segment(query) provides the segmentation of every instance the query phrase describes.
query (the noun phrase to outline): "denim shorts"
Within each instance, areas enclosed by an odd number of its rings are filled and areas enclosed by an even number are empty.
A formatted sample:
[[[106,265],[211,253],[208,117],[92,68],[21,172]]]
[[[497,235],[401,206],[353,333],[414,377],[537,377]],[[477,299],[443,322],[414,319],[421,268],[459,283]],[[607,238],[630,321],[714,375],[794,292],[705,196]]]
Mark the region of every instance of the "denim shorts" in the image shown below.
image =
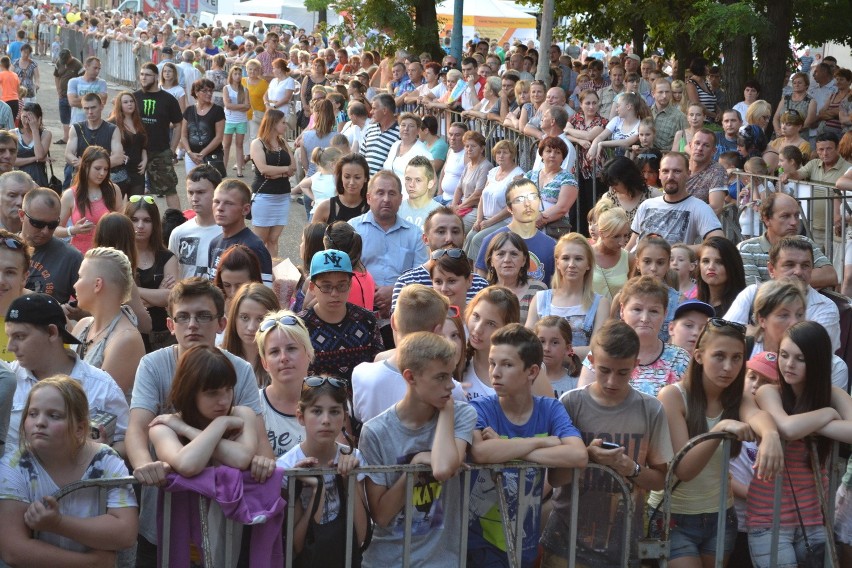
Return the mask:
[[[796,568],[800,560],[804,561],[806,550],[801,527],[797,526],[781,527],[779,531],[778,556],[774,568]],[[749,530],[749,546],[752,562],[755,568],[770,568],[771,550],[772,528],[758,528]],[[805,526],[809,543],[812,545],[825,542],[825,528],[821,526]]]
[[[685,557],[715,556],[716,546],[717,513],[691,514],[681,514],[671,513],[672,527],[670,533],[670,551],[669,560]],[[736,539],[738,521],[733,506],[726,511],[726,523],[724,548],[726,557],[733,550]],[[652,536],[660,536],[658,526],[652,526],[651,531]]]
[[[58,100],[58,106],[61,124],[66,125],[70,125],[71,121],[71,107],[68,98],[60,96]]]

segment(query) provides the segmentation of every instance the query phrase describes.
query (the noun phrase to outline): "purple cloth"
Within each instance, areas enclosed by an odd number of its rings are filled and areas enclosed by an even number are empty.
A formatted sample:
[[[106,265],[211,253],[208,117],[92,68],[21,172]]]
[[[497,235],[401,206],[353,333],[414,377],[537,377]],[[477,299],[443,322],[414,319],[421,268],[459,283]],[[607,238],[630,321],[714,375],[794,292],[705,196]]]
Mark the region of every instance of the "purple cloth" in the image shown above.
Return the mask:
[[[201,535],[198,496],[202,495],[218,503],[227,519],[252,526],[250,566],[260,568],[281,567],[284,561],[281,533],[287,503],[281,498],[283,469],[278,467],[264,483],[258,483],[252,479],[250,471],[242,471],[225,466],[207,467],[199,475],[189,478],[174,474],[169,474],[165,491],[172,492],[170,533],[167,537],[171,543],[193,543],[201,550]],[[189,546],[169,546],[169,566],[186,566],[190,565]],[[163,493],[159,492],[157,525],[159,542],[163,542]],[[158,556],[161,555],[162,547],[158,547]],[[162,560],[158,557],[158,566]]]

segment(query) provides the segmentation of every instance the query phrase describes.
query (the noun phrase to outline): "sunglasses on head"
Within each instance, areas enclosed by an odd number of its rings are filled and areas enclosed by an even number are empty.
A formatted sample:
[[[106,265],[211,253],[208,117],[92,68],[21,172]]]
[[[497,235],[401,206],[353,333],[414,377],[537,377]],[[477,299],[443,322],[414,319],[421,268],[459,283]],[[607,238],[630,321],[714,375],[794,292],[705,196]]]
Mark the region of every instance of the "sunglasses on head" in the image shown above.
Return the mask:
[[[309,376],[304,379],[304,383],[307,387],[316,388],[328,383],[335,388],[344,389],[348,386],[345,381],[337,378],[316,376]]]
[[[744,336],[745,336],[747,329],[745,325],[736,322],[732,322],[728,320],[721,318],[716,317],[708,319],[707,325],[716,328],[730,327]]]
[[[51,231],[56,229],[59,225],[59,221],[46,221],[38,220],[33,218],[24,210],[24,214],[29,221],[30,224],[36,229],[43,229],[46,227]]]
[[[454,305],[450,305],[448,309],[447,317],[450,318],[459,318],[461,313],[459,307]]]
[[[153,197],[149,195],[132,195],[129,199],[129,203],[136,203],[140,201],[140,200],[151,205],[155,204],[155,201]]]
[[[265,332],[276,326],[282,326],[280,327],[299,325],[299,320],[294,316],[287,315],[276,319],[274,318],[264,320],[259,327],[259,332]]]
[[[431,253],[431,260],[437,260],[446,255],[453,259],[466,258],[466,254],[462,249],[454,248],[450,248],[446,249],[439,249]]]

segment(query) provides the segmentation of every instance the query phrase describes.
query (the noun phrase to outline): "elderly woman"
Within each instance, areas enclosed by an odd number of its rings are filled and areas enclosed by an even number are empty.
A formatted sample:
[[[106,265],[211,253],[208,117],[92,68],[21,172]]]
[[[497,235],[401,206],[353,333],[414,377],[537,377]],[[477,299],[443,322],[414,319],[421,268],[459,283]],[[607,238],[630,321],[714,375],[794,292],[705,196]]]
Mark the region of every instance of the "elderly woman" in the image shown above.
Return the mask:
[[[771,105],[765,100],[759,99],[750,105],[746,113],[745,119],[748,124],[757,126],[765,133],[770,123],[772,116],[772,112]]]
[[[517,296],[520,306],[520,320],[525,322],[527,318],[530,304],[537,292],[548,289],[545,284],[539,280],[529,278],[529,270],[531,259],[529,251],[524,239],[511,231],[496,234],[490,241],[485,256],[488,283],[492,286],[496,285],[503,286],[509,289]]]
[[[833,132],[839,136],[842,135],[843,129],[840,118],[840,108],[842,103],[850,98],[850,85],[852,85],[852,71],[843,68],[835,70],[834,79],[836,86],[836,90],[818,111],[817,120],[823,122],[822,131],[827,132]]]
[[[401,114],[398,119],[400,139],[392,144],[385,161],[383,168],[394,172],[399,179],[401,184],[405,188],[405,169],[411,159],[416,156],[423,156],[432,161],[432,155],[426,146],[419,138],[420,131],[422,124],[420,117],[412,113],[407,112]],[[403,195],[407,196],[407,189]]]
[[[446,76],[446,90],[442,96],[425,104],[429,108],[439,110],[444,110],[448,109],[457,110],[462,110],[461,100],[464,89],[468,87],[463,81],[461,72],[456,69],[450,69]]]
[[[478,258],[479,251],[485,238],[500,228],[508,224],[510,216],[506,201],[506,188],[510,182],[524,173],[522,169],[517,166],[517,147],[512,143],[506,140],[501,140],[492,148],[492,153],[496,166],[488,172],[486,184],[481,195],[480,204],[476,211],[476,219],[470,232],[465,240],[464,249],[469,258]]]
[[[542,169],[529,171],[523,175],[532,181],[538,187],[544,209],[537,223],[537,228],[557,240],[564,234],[571,232],[571,223],[569,219],[569,212],[575,204],[579,192],[576,179],[571,172],[562,169],[562,164],[568,153],[568,147],[562,139],[557,137],[546,137],[539,145],[538,151],[543,163]]]
[[[472,131],[467,131],[463,137],[466,164],[451,204],[452,209],[463,219],[466,232],[470,231],[476,220],[476,211],[487,180],[488,172],[494,167],[485,157],[486,140],[482,134]]]
[[[499,101],[501,89],[501,81],[500,77],[494,76],[486,78],[486,83],[482,92],[482,100],[471,109],[462,112],[462,116],[482,119],[486,118],[488,113]]]
[[[803,119],[802,131],[804,130],[807,137],[808,131],[816,122],[817,110],[817,103],[808,93],[808,89],[810,85],[810,76],[806,73],[799,72],[792,75],[791,80],[792,92],[783,96],[773,118],[774,131],[777,133],[781,131],[781,116],[785,113],[792,111],[796,111]]]

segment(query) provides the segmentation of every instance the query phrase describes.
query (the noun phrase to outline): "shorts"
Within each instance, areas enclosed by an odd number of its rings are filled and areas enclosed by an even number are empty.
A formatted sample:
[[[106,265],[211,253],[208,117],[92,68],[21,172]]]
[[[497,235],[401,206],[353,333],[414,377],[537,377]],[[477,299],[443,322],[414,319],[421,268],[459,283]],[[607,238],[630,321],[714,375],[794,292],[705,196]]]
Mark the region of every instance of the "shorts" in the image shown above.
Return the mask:
[[[670,533],[670,553],[669,560],[685,557],[715,556],[717,537],[716,532],[717,526],[717,513],[689,514],[683,514],[671,513],[672,527]],[[724,551],[727,557],[733,549],[736,539],[738,523],[735,510],[732,506],[726,513],[726,522]],[[652,536],[659,537],[659,524],[655,522],[650,531]]]
[[[58,104],[60,119],[61,124],[66,125],[70,125],[71,121],[71,107],[67,97],[59,97]]]
[[[779,528],[779,537],[777,563],[772,566],[775,568],[797,568],[800,561],[805,561],[806,549],[802,533],[802,528],[797,524],[796,526],[784,527]],[[749,546],[752,562],[755,568],[770,568],[772,528],[758,528],[749,530]],[[806,526],[807,536],[811,546],[825,542],[825,530],[822,525]]]
[[[232,123],[226,122],[224,129],[224,134],[227,135],[235,134],[244,135],[248,132],[248,122]]]
[[[146,171],[151,190],[156,194],[171,195],[176,195],[178,181],[173,162],[173,155],[172,150],[168,149],[154,154],[149,154],[148,162]]]

